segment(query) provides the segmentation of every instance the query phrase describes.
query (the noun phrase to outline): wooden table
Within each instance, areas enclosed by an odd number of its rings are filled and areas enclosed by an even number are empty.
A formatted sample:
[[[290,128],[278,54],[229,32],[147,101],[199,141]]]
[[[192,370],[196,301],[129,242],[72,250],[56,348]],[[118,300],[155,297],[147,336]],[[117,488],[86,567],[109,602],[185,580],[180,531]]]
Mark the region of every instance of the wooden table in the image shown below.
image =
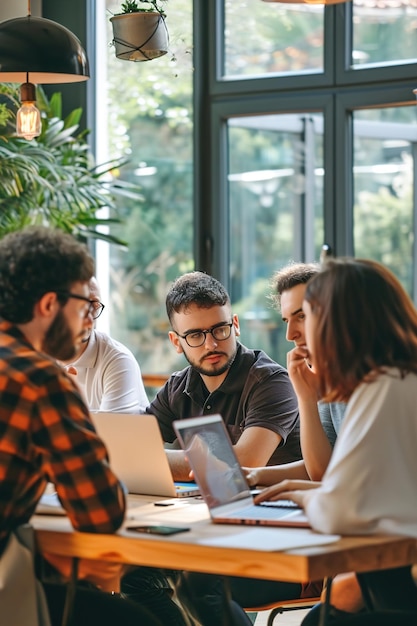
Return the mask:
[[[36,531],[36,540],[40,551],[76,558],[84,558],[171,569],[180,569],[225,575],[234,575],[302,583],[334,576],[339,573],[353,571],[358,572],[392,568],[417,563],[417,539],[395,536],[360,536],[344,537],[330,544],[275,551],[248,548],[210,545],[219,538],[225,539],[255,527],[217,525],[211,523],[205,505],[194,500],[192,504],[176,502],[172,507],[154,506],[162,498],[137,497],[137,508],[130,509],[128,523],[139,520],[143,523],[154,523],[189,526],[191,531],[167,537],[139,534],[123,529],[113,535],[98,535],[74,532],[67,519],[49,516],[35,516],[32,521]],[[269,529],[256,527],[265,537],[266,546],[273,532],[294,533],[296,529]]]

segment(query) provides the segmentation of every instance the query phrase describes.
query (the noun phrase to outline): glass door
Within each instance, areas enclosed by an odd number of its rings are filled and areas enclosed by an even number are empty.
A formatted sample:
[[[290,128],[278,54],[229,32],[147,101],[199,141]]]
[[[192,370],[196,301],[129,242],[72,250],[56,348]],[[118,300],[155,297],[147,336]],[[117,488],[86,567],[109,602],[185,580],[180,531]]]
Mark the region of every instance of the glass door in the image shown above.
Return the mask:
[[[263,349],[273,358],[285,364],[288,344],[280,317],[269,301],[271,278],[276,271],[291,261],[318,261],[323,241],[323,114],[306,112],[290,114],[256,115],[229,119],[227,127],[229,160],[228,177],[229,203],[229,255],[231,296],[235,314],[239,314],[242,330],[242,342],[249,346]]]

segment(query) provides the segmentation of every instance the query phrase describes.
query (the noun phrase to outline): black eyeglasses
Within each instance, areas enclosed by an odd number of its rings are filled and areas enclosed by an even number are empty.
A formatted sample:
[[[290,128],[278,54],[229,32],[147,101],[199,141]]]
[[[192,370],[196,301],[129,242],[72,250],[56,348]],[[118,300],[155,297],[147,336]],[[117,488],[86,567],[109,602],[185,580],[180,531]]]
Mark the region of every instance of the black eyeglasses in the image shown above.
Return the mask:
[[[97,300],[91,300],[84,296],[66,291],[60,291],[56,294],[60,294],[68,298],[72,298],[85,301],[89,306],[86,312],[85,316],[91,315],[92,319],[96,319],[100,316],[104,309],[105,305]]]
[[[93,319],[97,319],[101,314],[103,311],[105,307],[105,305],[97,300],[90,300],[93,309],[92,314]]]
[[[233,322],[225,324],[223,323],[206,330],[196,330],[188,332],[183,335],[174,330],[175,334],[179,337],[185,340],[188,346],[197,348],[202,346],[205,343],[207,334],[211,334],[215,341],[222,341],[226,340],[230,337],[233,324]]]

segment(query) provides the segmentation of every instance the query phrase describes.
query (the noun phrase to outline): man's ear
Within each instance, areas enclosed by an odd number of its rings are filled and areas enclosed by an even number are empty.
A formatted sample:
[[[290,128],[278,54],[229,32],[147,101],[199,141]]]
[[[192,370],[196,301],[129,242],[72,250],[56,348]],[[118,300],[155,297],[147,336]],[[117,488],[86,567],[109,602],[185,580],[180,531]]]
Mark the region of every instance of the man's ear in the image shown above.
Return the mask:
[[[183,353],[183,349],[178,336],[174,331],[169,331],[168,335],[170,340],[176,351],[179,354]]]
[[[46,317],[54,317],[60,305],[58,301],[57,294],[54,292],[46,292],[40,299],[35,306],[36,306],[41,316]]]
[[[236,314],[234,314],[232,319],[235,331],[235,335],[238,336],[240,336],[240,327],[238,317]]]

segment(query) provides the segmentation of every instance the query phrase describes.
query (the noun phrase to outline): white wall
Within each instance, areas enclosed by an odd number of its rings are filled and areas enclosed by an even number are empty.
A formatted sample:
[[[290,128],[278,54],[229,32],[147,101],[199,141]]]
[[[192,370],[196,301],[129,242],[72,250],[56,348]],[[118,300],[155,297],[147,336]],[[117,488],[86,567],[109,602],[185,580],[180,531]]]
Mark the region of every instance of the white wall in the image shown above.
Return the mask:
[[[0,21],[3,21],[17,17],[25,17],[28,13],[28,0],[0,0]],[[41,0],[31,0],[31,14],[35,16],[41,16]]]

